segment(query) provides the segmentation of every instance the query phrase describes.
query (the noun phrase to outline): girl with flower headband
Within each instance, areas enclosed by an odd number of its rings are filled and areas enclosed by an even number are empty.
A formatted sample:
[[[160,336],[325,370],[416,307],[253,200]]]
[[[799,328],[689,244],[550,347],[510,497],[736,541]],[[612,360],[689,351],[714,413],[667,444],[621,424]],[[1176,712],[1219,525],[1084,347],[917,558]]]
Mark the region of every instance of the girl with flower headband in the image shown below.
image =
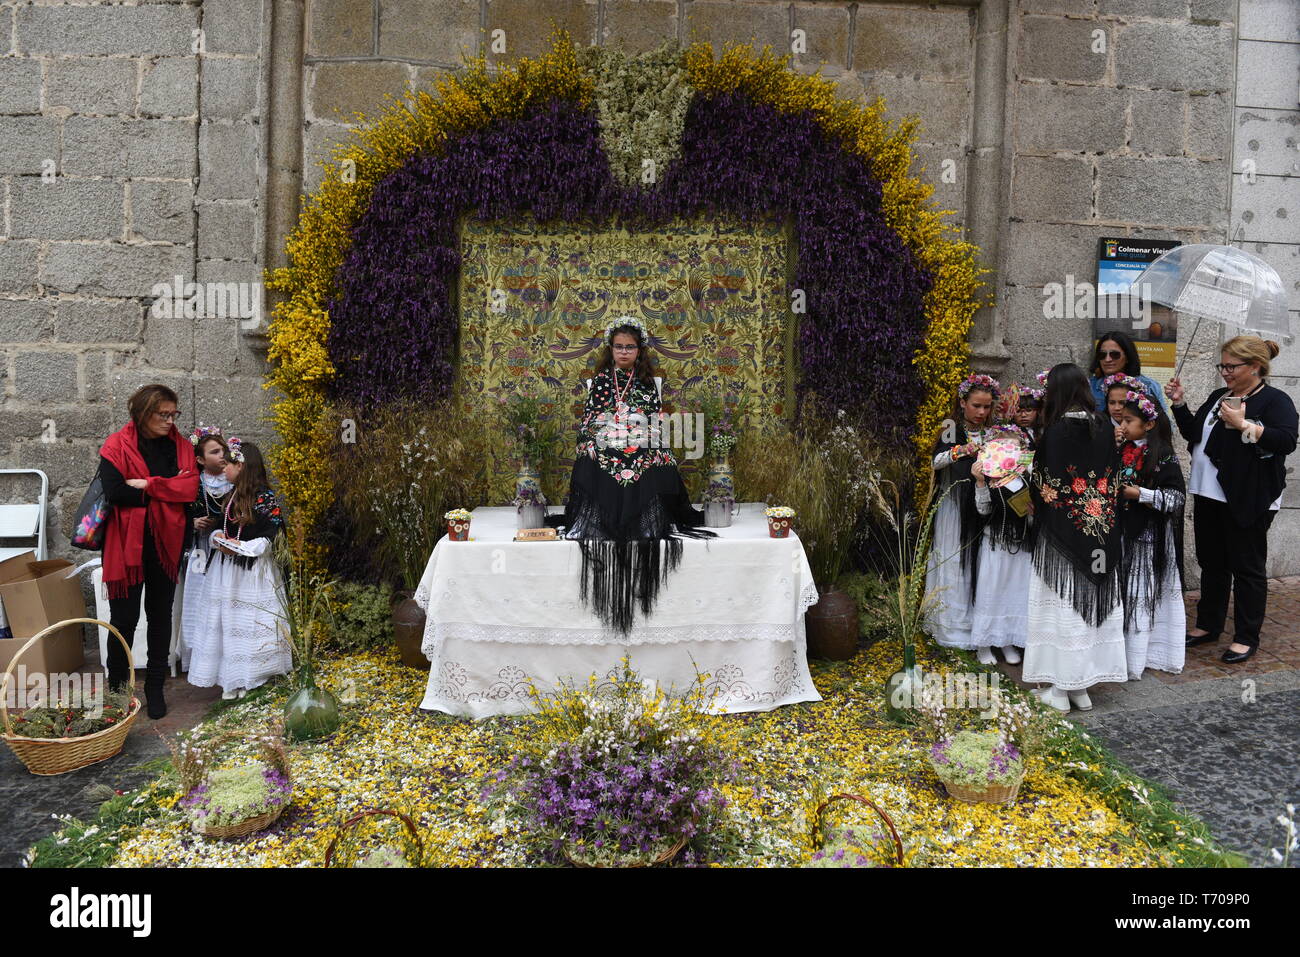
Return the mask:
[[[1040,693],[1043,701],[1061,712],[1093,707],[1086,690],[1098,682],[1122,682],[1127,680],[1120,573],[1120,533],[1117,514],[1118,452],[1110,422],[1097,410],[1086,372],[1075,364],[1063,363],[1050,370],[1044,400],[1043,433],[1034,457],[1031,490],[1035,526],[1023,676],[1025,681],[1049,683]]]
[[[200,615],[202,586],[211,551],[209,536],[212,530],[219,526],[224,505],[234,486],[225,476],[228,448],[220,427],[200,425],[190,432],[189,439],[194,448],[200,479],[198,497],[189,509],[193,535],[186,558],[182,563],[181,635],[178,645],[182,670],[188,671],[192,650],[191,636],[195,633]]]
[[[224,474],[234,487],[223,505],[220,524],[209,536],[212,548],[200,598],[200,610],[194,635],[188,682],[199,687],[222,686],[224,698],[242,697],[244,693],[263,684],[269,678],[290,671],[292,664],[290,648],[279,636],[278,622],[284,618],[279,570],[270,551],[274,538],[285,528],[280,505],[270,486],[261,451],[254,443],[228,439],[229,456]]]
[[[1016,425],[994,426],[971,467],[977,510],[984,521],[976,564],[977,579],[972,614],[972,641],[982,662],[993,658],[992,648],[999,648],[1008,664],[1019,664],[1022,658],[1016,646],[1024,647],[1028,623],[1028,591],[1031,574],[1032,528],[1027,508],[1028,494],[1023,458],[1029,435]]]
[[[1178,674],[1184,666],[1186,614],[1182,596],[1181,539],[1186,487],[1173,447],[1171,423],[1163,411],[1145,392],[1127,391],[1118,436],[1122,438],[1120,475],[1121,527],[1121,577],[1123,581],[1124,627],[1129,679],[1138,681],[1147,667]]]
[[[980,661],[989,664],[996,662],[990,647],[978,642],[972,633],[977,581],[979,546],[984,520],[977,509],[971,466],[979,449],[991,435],[991,416],[1000,390],[997,381],[986,375],[970,375],[958,387],[950,417],[943,424],[931,464],[936,473],[936,490],[940,503],[934,519],[933,541],[928,562],[926,590],[936,598],[926,618],[926,627],[940,645],[977,651]]]
[[[624,315],[612,321],[605,329],[605,347],[595,367],[579,429],[575,459],[564,516],[548,520],[548,524],[565,526],[565,537],[580,541],[582,560],[580,597],[604,624],[623,634],[631,629],[637,604],[643,616],[650,613],[664,577],[681,562],[681,537],[712,538],[717,534],[701,528],[704,515],[693,508],[672,452],[663,445],[657,422],[662,402],[653,375],[649,334],[640,319]]]
[[[1105,405],[1104,410],[1109,416],[1113,425],[1117,430],[1120,426],[1120,420],[1125,408],[1127,394],[1131,392],[1151,398],[1141,380],[1120,373],[1106,377],[1102,382],[1101,391]]]
[[[1043,399],[1043,388],[1020,387],[1013,418],[1016,424],[1026,436],[1028,450],[1032,451],[1036,448],[1041,432],[1040,428]]]

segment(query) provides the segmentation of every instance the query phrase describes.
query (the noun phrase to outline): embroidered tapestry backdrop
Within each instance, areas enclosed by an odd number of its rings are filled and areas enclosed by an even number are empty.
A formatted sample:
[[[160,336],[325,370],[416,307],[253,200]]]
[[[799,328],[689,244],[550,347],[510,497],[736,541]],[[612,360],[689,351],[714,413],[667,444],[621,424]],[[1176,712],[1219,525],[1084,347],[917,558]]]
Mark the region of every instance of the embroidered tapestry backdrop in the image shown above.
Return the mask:
[[[559,491],[572,463],[574,441],[590,378],[603,347],[603,329],[615,318],[626,313],[640,318],[650,331],[658,372],[664,379],[665,411],[687,413],[701,410],[696,396],[728,394],[747,397],[755,425],[789,414],[794,386],[793,329],[790,312],[788,231],[777,221],[748,227],[712,220],[678,224],[658,232],[632,233],[622,229],[597,232],[540,224],[525,216],[509,223],[465,219],[461,233],[459,377],[468,397],[504,398],[526,388],[553,401],[546,409],[561,429],[548,486]],[[504,449],[494,464],[494,505],[513,497],[515,468]],[[673,449],[680,462],[685,450]]]
[[[886,121],[883,100],[865,106],[841,98],[834,79],[797,73],[769,48],[728,47],[719,57],[707,42],[679,48],[671,40],[644,55],[579,45],[557,30],[549,53],[508,63],[472,57],[462,69],[387,105],[377,119],[362,118],[353,139],[335,149],[317,193],[305,200],[298,227],[285,243],[290,265],[271,272],[268,286],[287,295],[274,308],[269,331],[274,418],[282,443],[272,451],[276,477],[298,523],[318,531],[335,494],[327,450],[337,440],[337,405],[380,411],[392,402],[437,400],[454,386],[462,315],[455,302],[462,256],[457,225],[466,215],[518,225],[526,215],[599,233],[612,223],[644,235],[664,234],[682,222],[791,223],[789,287],[802,290],[806,311],[797,316],[795,392],[815,391],[834,407],[870,413],[880,441],[912,444],[922,464],[968,365],[968,334],[975,309],[988,298],[973,247],[933,204],[930,187],[911,174],[917,120]],[[703,357],[761,377],[766,345],[745,353],[734,334],[711,358],[686,322]],[[767,294],[765,273],[732,293],[725,267],[715,275],[728,303]],[[646,300],[643,309],[665,310],[687,304],[695,275],[685,272],[686,297]],[[665,367],[671,392],[682,387],[673,376],[701,374]],[[315,541],[312,562],[324,558],[329,545]],[[717,309],[713,324],[740,321]],[[609,261],[644,262],[645,251]]]

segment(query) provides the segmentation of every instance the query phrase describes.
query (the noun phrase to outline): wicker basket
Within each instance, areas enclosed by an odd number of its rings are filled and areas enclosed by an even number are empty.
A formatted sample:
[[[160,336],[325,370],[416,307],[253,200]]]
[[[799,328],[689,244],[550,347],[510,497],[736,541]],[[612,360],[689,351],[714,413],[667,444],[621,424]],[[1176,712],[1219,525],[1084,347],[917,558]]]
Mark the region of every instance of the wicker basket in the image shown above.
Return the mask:
[[[423,842],[415,825],[409,817],[401,812],[388,809],[368,809],[358,813],[342,823],[327,848],[324,861],[324,867],[343,866],[334,864],[334,857],[340,841],[348,831],[356,827],[360,822],[369,817],[380,816],[391,816],[400,820],[415,843],[416,849],[416,861],[414,866],[419,866],[423,858]]]
[[[0,684],[0,718],[3,722],[5,742],[31,773],[39,775],[55,775],[67,773],[111,758],[122,750],[127,735],[141,709],[140,701],[134,697],[134,663],[131,648],[117,629],[107,622],[98,619],[75,618],[64,620],[49,626],[30,638],[12,658]],[[14,734],[7,707],[7,689],[17,663],[25,651],[43,637],[68,625],[91,623],[107,628],[125,648],[132,693],[130,710],[125,718],[117,725],[92,734],[79,737],[50,739],[26,737]]]
[[[1015,801],[1024,776],[1024,770],[1015,780],[1008,784],[994,787],[976,788],[961,785],[949,782],[940,778],[949,795],[954,798],[969,803],[1011,803]]]
[[[683,836],[675,843],[648,862],[640,862],[624,864],[597,864],[580,861],[571,856],[567,847],[563,850],[565,857],[572,866],[580,868],[605,868],[609,867],[632,868],[638,868],[670,863],[687,844],[687,838]]]
[[[262,738],[263,761],[279,770],[288,781],[290,786],[289,799],[277,807],[234,824],[215,826],[205,825],[197,819],[193,821],[192,830],[202,836],[215,839],[232,839],[245,837],[267,828],[279,818],[291,802],[293,781],[288,761],[288,756],[280,740],[280,730],[274,729]],[[207,745],[214,749],[221,744],[233,740],[246,741],[247,735],[233,732],[220,736]]]
[[[820,849],[825,840],[825,816],[832,803],[839,801],[853,801],[869,807],[883,820],[889,831],[893,842],[897,866],[906,867],[903,846],[895,826],[888,814],[870,799],[855,794],[837,794],[829,797],[820,803],[813,816],[812,829],[812,842],[814,849]]]

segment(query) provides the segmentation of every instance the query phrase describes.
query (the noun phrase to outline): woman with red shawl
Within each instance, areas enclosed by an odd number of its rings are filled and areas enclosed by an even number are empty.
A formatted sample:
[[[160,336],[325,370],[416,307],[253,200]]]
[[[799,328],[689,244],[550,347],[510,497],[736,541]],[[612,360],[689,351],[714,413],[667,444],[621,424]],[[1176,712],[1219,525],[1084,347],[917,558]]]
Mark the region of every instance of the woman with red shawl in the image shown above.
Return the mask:
[[[109,598],[112,625],[128,640],[135,634],[143,600],[147,624],[148,650],[144,688],[149,718],[158,719],[167,714],[163,693],[172,626],[172,606],[186,534],[187,508],[198,496],[198,476],[192,445],[173,424],[179,415],[177,395],[165,385],[154,384],[140,387],[127,402],[131,421],[108,437],[101,449],[100,475],[109,510],[103,548],[103,579]],[[115,641],[109,643],[108,658],[109,684],[116,688],[129,680],[126,651]]]

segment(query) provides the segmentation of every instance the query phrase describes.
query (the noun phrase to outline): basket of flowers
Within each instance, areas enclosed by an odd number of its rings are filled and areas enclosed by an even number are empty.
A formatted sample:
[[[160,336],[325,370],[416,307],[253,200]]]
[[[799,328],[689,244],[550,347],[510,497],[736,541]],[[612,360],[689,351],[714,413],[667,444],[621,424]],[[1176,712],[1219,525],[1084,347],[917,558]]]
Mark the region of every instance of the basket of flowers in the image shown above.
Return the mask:
[[[186,740],[172,746],[173,763],[180,777],[183,796],[178,805],[188,812],[194,832],[208,838],[229,839],[247,836],[267,828],[277,820],[291,801],[293,788],[287,752],[281,739],[282,729],[274,728],[255,739],[261,758],[232,766],[213,768],[216,749],[230,741],[246,739],[242,734],[227,734],[199,746]]]
[[[409,816],[399,811],[388,809],[367,809],[354,815],[340,824],[337,832],[327,847],[324,862],[324,867],[383,868],[408,868],[421,866],[423,855],[423,844],[417,828]],[[400,831],[395,837],[391,834],[394,829]],[[385,829],[384,823],[392,825]]]
[[[130,646],[111,624],[97,619],[75,618],[52,624],[29,639],[13,656],[0,684],[0,719],[3,723],[5,742],[30,772],[40,775],[58,775],[109,759],[121,751],[128,733],[141,709],[140,701],[134,696],[134,662]],[[16,665],[28,648],[48,635],[71,625],[89,623],[107,628],[125,648],[130,684],[125,692],[97,696],[91,701],[58,700],[27,709],[11,720],[8,707],[8,688]]]
[[[828,813],[832,808],[846,802],[853,802],[868,808],[882,821],[889,834],[890,866],[905,866],[903,843],[890,816],[873,801],[860,795],[842,793],[833,795],[820,802],[813,816],[811,835],[814,853],[808,866],[823,867],[877,866],[872,859],[885,844],[884,832],[862,835],[850,828],[833,828],[828,831],[826,824]]]
[[[1011,803],[1016,799],[1024,774],[1024,767],[1019,750],[998,732],[967,729],[933,743],[929,753],[930,764],[952,798],[971,803]]]

